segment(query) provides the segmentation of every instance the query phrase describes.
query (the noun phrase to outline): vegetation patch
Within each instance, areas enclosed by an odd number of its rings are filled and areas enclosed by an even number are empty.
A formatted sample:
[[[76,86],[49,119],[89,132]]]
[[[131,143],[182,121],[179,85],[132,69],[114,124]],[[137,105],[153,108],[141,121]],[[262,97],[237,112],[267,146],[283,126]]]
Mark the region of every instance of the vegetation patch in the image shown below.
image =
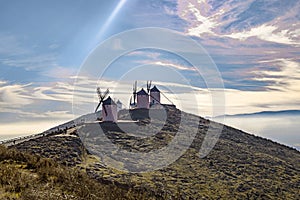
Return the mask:
[[[33,200],[54,199],[85,199],[89,200],[96,199],[153,199],[149,194],[137,192],[120,188],[112,184],[102,184],[91,178],[85,173],[75,168],[66,167],[59,164],[51,159],[42,158],[38,156],[20,152],[14,149],[8,149],[4,146],[0,146],[0,199],[29,199]]]

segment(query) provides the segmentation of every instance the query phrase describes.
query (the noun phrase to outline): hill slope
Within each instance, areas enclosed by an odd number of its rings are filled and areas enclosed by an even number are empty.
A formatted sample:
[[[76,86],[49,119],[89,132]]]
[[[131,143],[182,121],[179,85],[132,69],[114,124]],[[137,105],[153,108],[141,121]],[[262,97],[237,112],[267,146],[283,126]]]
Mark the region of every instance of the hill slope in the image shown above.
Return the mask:
[[[8,149],[3,146],[0,146],[0,199],[29,199],[33,200],[66,199],[79,200],[83,199],[88,200],[105,199],[151,199],[151,196],[147,194],[137,193],[134,191],[128,191],[110,184],[102,184],[88,177],[86,173],[74,168],[70,168],[59,164],[50,159],[42,158],[38,156],[20,152],[13,149]]]
[[[85,139],[85,145],[90,140],[97,140],[94,131],[99,124],[82,124],[75,129],[69,130],[69,134],[51,135],[19,144],[15,146],[19,150],[33,153],[52,158],[66,165],[73,166],[85,171],[88,175],[102,183],[109,184],[113,183],[119,187],[141,192],[145,192],[154,196],[158,199],[168,199],[172,198],[179,199],[255,199],[259,198],[268,199],[299,199],[300,189],[300,153],[294,149],[279,144],[269,140],[258,137],[224,125],[220,138],[212,151],[203,159],[199,159],[199,151],[209,125],[214,126],[218,124],[216,123],[181,111],[171,107],[166,109],[168,116],[167,121],[161,130],[157,126],[155,119],[148,125],[147,119],[138,124],[154,130],[159,130],[157,134],[147,137],[135,137],[136,134],[146,134],[137,130],[131,135],[115,128],[115,124],[106,124],[103,129],[107,137],[116,145],[125,150],[133,152],[150,152],[164,147],[175,137],[178,126],[182,114],[189,119],[197,119],[200,123],[183,127],[187,135],[191,130],[196,130],[197,134],[193,142],[185,153],[173,163],[159,170],[141,173],[129,173],[125,171],[133,166],[143,165],[142,160],[132,164],[124,158],[118,156],[117,152],[112,151],[110,157],[114,157],[123,170],[118,170],[104,164],[107,155],[96,156],[86,153],[78,136]],[[126,112],[120,115],[120,119],[130,119]]]

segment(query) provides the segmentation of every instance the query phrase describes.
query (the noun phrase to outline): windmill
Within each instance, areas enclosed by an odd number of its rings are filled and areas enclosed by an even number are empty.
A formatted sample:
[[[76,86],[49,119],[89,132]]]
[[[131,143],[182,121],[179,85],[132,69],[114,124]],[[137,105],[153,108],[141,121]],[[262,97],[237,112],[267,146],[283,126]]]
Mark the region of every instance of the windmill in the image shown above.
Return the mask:
[[[107,89],[103,94],[101,91],[100,87],[97,87],[97,92],[99,100],[99,102],[95,110],[95,114],[96,113],[101,104],[102,102],[103,104],[104,99],[105,99],[109,92],[109,89]],[[104,107],[104,111],[107,116],[107,111],[104,105],[103,109]]]
[[[148,94],[149,94],[152,82],[151,80],[149,81],[147,81],[147,90]]]

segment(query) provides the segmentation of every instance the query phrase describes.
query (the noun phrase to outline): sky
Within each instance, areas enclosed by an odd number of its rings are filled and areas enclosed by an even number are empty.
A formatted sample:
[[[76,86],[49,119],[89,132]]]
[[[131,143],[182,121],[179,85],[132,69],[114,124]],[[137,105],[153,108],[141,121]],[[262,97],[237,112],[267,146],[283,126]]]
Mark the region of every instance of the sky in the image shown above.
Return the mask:
[[[225,102],[225,114],[235,114],[282,110],[300,110],[300,1],[268,0],[229,0],[225,1],[209,0],[109,0],[84,0],[46,1],[31,0],[23,1],[0,1],[0,125],[0,134],[38,132],[82,114],[92,112],[97,104],[95,89],[98,84],[105,89],[109,87],[114,98],[121,99],[125,106],[128,105],[133,79],[139,80],[139,88],[145,87],[145,79],[151,79],[180,109],[203,116],[212,116],[212,91],[217,88],[208,88],[204,76],[200,77],[191,63],[180,55],[163,49],[143,48],[129,52],[113,60],[103,75],[96,68],[102,65],[105,55],[101,55],[95,62],[93,77],[82,75],[82,71],[95,49],[115,35],[137,28],[153,27],[173,30],[195,41],[202,46],[211,62],[209,66],[216,66],[222,79]],[[117,48],[122,48],[122,40],[115,44]],[[74,88],[79,88],[81,94],[74,94]],[[194,58],[200,55],[195,53]]]

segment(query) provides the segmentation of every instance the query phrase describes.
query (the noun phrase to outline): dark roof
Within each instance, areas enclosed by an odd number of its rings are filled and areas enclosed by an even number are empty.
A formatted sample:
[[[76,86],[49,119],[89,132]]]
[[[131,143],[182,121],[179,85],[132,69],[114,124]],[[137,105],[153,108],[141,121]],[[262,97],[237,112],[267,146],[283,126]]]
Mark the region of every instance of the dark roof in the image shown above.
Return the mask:
[[[155,86],[149,91],[152,92],[160,92],[156,86]]]
[[[116,103],[112,100],[110,96],[105,100],[103,101],[103,105],[116,105]]]
[[[146,91],[143,89],[141,89],[138,93],[137,91],[137,95],[148,95]]]

